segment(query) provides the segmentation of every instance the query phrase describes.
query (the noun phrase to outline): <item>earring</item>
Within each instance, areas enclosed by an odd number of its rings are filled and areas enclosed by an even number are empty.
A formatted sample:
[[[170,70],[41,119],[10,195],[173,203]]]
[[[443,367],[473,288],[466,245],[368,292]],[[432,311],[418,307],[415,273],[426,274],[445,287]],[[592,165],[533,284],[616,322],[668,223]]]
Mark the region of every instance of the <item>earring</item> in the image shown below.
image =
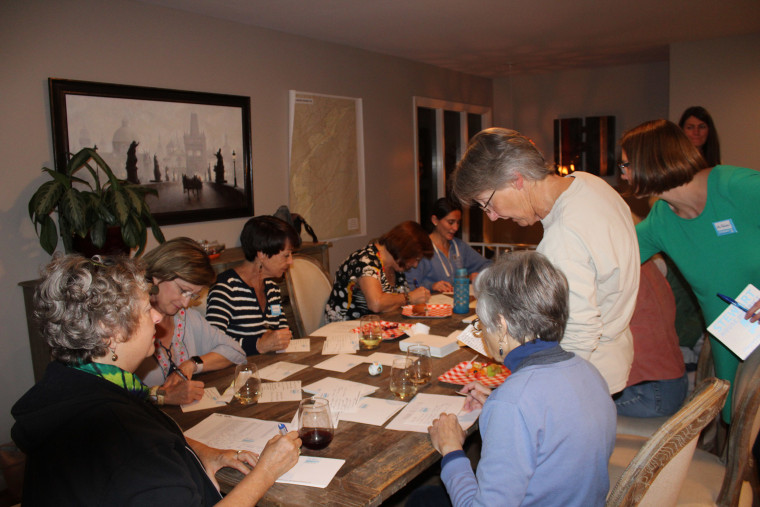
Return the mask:
[[[159,293],[159,289],[158,285],[151,285],[151,286],[148,292],[151,296],[157,295]]]
[[[112,352],[111,360],[114,362],[118,360],[118,356],[115,352],[115,347],[111,348],[108,349]]]

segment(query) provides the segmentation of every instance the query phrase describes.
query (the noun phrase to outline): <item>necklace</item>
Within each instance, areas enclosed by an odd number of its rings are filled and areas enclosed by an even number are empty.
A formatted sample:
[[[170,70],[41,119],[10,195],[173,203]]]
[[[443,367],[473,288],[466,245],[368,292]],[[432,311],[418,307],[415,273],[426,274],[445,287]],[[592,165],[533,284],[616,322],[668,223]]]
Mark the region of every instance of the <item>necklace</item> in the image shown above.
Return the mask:
[[[447,278],[451,279],[454,268],[453,264],[451,262],[449,257],[442,254],[441,250],[436,246],[435,242],[432,242],[435,251],[437,256],[440,260],[444,271]],[[453,244],[455,251],[455,255],[459,258],[459,252],[458,247],[454,241],[449,244]],[[450,274],[449,269],[452,269]],[[448,268],[446,266],[448,263]]]

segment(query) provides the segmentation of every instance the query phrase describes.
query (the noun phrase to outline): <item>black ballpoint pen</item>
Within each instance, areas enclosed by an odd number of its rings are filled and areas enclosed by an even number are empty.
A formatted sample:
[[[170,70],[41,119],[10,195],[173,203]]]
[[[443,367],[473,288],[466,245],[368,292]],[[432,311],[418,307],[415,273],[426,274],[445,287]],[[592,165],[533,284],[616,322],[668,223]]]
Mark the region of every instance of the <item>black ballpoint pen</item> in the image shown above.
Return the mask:
[[[745,308],[732,298],[717,292],[717,296],[722,300],[736,307],[746,313],[749,311]]]

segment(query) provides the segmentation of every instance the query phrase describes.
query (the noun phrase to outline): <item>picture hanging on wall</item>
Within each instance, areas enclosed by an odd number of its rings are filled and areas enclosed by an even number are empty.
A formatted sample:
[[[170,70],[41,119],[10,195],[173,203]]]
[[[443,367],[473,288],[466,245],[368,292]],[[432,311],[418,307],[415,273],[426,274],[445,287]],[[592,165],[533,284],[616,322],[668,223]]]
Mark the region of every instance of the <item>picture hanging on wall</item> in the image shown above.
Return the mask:
[[[94,147],[119,178],[158,190],[158,197],[147,195],[152,214],[160,225],[216,220],[253,215],[253,184],[251,162],[250,97],[231,95],[49,78],[49,82],[55,164],[58,171],[65,169],[67,157],[84,147]]]

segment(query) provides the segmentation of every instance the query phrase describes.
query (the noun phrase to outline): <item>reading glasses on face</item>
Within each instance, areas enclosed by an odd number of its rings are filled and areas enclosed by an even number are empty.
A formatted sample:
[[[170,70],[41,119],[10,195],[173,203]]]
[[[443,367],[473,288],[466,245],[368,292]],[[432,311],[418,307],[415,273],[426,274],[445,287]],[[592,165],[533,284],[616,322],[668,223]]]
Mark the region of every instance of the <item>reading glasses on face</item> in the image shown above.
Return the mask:
[[[477,202],[476,203],[476,204],[483,212],[488,213],[489,211],[489,206],[492,199],[495,194],[496,190],[495,188],[487,200],[483,205]]]
[[[181,297],[189,299],[190,302],[193,302],[197,300],[200,296],[200,294],[197,294],[189,290],[183,289],[176,280],[172,280],[175,284],[180,292]]]

